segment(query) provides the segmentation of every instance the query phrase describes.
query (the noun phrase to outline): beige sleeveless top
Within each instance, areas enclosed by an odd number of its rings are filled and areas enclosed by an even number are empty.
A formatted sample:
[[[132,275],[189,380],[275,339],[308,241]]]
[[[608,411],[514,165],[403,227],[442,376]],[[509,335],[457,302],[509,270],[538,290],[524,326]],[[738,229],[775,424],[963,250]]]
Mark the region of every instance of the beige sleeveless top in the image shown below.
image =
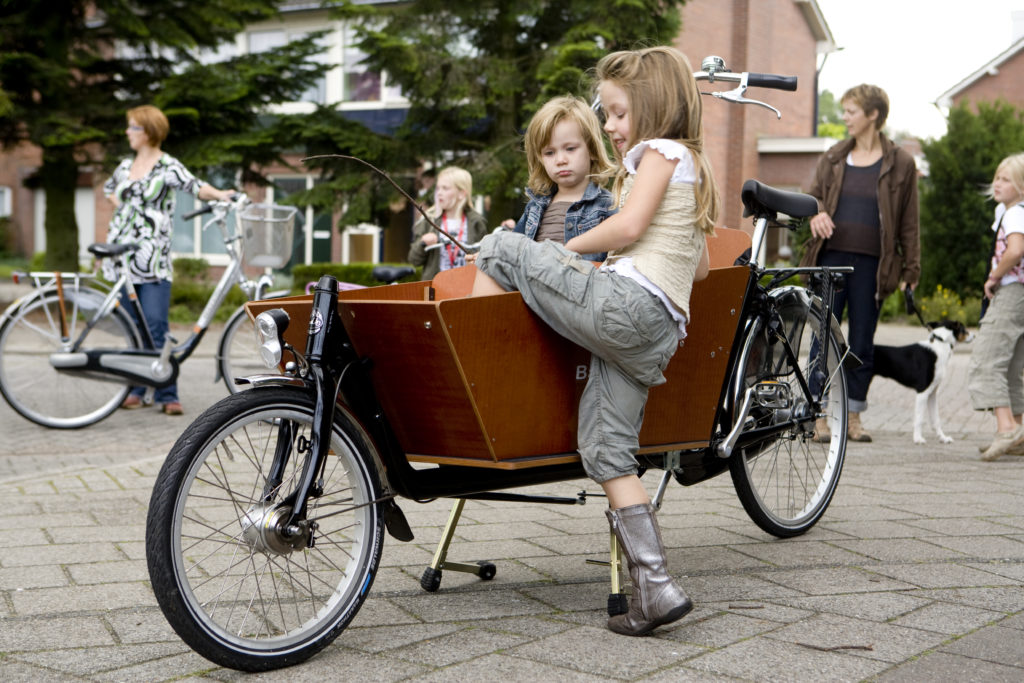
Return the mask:
[[[609,253],[606,263],[610,264],[619,259],[631,257],[635,268],[644,276],[664,292],[674,306],[689,320],[689,300],[696,272],[705,247],[704,233],[695,224],[696,206],[694,187],[691,183],[670,183],[662,200],[646,231],[639,239],[623,248]],[[633,186],[634,176],[630,175],[625,178],[619,205],[621,209]]]

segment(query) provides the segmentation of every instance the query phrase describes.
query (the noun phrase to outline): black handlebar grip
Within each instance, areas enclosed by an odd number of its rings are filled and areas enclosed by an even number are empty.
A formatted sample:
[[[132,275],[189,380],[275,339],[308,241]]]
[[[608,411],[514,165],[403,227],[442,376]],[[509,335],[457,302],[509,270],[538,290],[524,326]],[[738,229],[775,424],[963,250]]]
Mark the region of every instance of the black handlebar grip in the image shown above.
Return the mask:
[[[783,76],[775,74],[757,73],[749,72],[747,82],[748,86],[793,91],[797,91],[797,76]]]
[[[213,208],[212,205],[207,204],[202,207],[191,212],[187,213],[182,216],[183,220],[189,220],[201,215],[212,212]]]

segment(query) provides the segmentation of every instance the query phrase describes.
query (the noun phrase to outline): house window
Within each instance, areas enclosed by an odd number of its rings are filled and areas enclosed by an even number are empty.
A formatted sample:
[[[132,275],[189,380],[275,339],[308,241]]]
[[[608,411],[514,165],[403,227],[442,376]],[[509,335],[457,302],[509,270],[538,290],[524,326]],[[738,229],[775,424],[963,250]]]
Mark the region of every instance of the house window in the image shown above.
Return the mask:
[[[10,215],[12,210],[12,188],[5,186],[0,186],[0,217],[5,217]]]
[[[229,261],[220,229],[213,225],[203,231],[203,226],[212,218],[209,213],[186,221],[182,216],[202,206],[202,202],[187,192],[176,192],[171,241],[172,257],[202,258],[212,265],[227,265]],[[201,178],[216,187],[224,188],[234,187],[236,183],[234,175],[226,171],[214,171]],[[228,215],[229,226],[235,217]]]
[[[360,63],[365,59],[366,54],[358,48],[355,32],[350,26],[344,30],[344,49],[342,54],[344,77],[344,101],[349,102],[365,102],[394,101],[402,99],[401,89],[397,86],[388,84],[386,77],[380,72],[371,70],[365,65]]]
[[[282,47],[290,42],[305,37],[306,32],[297,30],[289,31],[282,29],[273,29],[271,30],[255,30],[247,33],[247,49],[249,53],[259,53]],[[298,101],[324,104],[327,100],[327,85],[325,76],[321,76],[312,87],[301,96]],[[324,64],[327,60],[327,54],[329,46],[321,39],[323,50],[314,60]]]
[[[299,213],[296,217],[294,233],[294,243],[292,256],[288,267],[298,264],[308,264],[316,262],[331,262],[332,216],[329,212],[316,210],[311,206],[299,206]],[[268,202],[280,204],[291,195],[311,189],[322,180],[310,174],[301,176],[275,176],[271,178],[272,185],[268,192]]]

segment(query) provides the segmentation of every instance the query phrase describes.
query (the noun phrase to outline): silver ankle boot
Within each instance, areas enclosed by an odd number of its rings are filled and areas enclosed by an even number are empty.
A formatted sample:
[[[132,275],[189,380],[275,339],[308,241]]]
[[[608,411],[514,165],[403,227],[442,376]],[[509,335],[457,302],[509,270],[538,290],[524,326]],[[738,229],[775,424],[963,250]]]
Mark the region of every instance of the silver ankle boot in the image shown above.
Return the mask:
[[[649,503],[605,511],[609,522],[626,556],[633,587],[628,613],[611,617],[607,626],[616,633],[635,636],[645,635],[658,626],[678,620],[689,612],[693,606],[692,602],[667,571],[665,553],[659,527],[656,520],[653,507]]]

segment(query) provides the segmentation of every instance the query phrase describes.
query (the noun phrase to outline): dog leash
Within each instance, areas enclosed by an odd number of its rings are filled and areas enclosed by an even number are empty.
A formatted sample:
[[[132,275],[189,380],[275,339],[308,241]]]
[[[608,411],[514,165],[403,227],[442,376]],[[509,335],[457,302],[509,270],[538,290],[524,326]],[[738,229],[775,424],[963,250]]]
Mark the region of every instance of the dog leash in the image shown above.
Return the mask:
[[[925,329],[931,331],[932,329],[924,320],[922,315],[916,305],[913,291],[909,285],[907,285],[904,290],[905,305],[907,315],[915,314]]]

